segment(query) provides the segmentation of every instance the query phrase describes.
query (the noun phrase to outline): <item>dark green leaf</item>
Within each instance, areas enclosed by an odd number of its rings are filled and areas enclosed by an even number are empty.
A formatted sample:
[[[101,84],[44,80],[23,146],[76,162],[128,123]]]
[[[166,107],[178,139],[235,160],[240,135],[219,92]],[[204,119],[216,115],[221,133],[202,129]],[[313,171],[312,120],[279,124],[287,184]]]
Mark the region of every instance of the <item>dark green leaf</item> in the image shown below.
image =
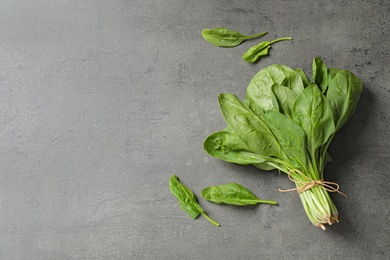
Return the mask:
[[[326,94],[326,98],[330,105],[332,110],[335,124],[337,130],[341,128],[344,125],[354,112],[358,102],[363,88],[360,79],[350,72],[345,70],[335,71],[333,69],[329,83],[328,90]]]
[[[195,219],[200,214],[204,211],[200,205],[199,205],[195,196],[191,190],[179,181],[178,176],[174,175],[170,178],[169,187],[171,192],[178,200],[180,204],[181,209],[187,213],[191,218]]]
[[[225,184],[217,186],[211,186],[206,188],[202,191],[202,195],[205,199],[219,204],[222,203],[233,205],[237,205],[241,206],[248,205],[255,205],[260,203],[273,204],[277,204],[277,201],[266,200],[262,200],[256,197],[251,191],[239,184],[233,183]]]
[[[220,224],[216,222],[212,219],[204,212],[203,208],[199,205],[195,196],[191,190],[179,181],[178,177],[176,175],[172,175],[170,179],[169,184],[170,192],[176,197],[180,204],[181,209],[187,213],[190,217],[194,219],[198,217],[199,214],[201,214],[209,221],[213,224],[217,226],[220,226]]]
[[[267,158],[265,157],[250,151],[250,148],[246,144],[235,132],[231,131],[219,131],[207,137],[204,143],[204,148],[208,154],[216,158],[218,158],[228,162],[234,163],[242,165],[255,164],[260,164],[266,162]]]
[[[303,170],[307,169],[307,157],[306,148],[307,146],[305,133],[302,128],[291,119],[287,116],[275,111],[267,111],[264,116],[264,121],[271,130],[277,139],[284,152],[287,156],[289,160],[293,163],[296,168]]]
[[[220,94],[218,97],[222,113],[228,126],[243,140],[251,152],[252,151],[260,155],[268,157],[274,156],[280,158],[281,156],[281,150],[280,146],[270,130],[269,129],[264,122],[249,109],[234,95],[230,94]]]
[[[312,151],[324,144],[335,131],[334,121],[332,111],[324,96],[319,89],[317,85],[313,84],[303,90],[297,97],[294,106],[293,120],[300,125],[305,132],[308,139],[309,150]]]
[[[220,28],[206,29],[202,30],[202,35],[206,41],[210,42],[214,45],[221,47],[233,47],[238,45],[242,43],[243,41],[251,39],[258,38],[268,33],[266,32],[261,33],[257,34],[249,35],[244,35],[236,31],[232,31],[228,29],[221,27]]]

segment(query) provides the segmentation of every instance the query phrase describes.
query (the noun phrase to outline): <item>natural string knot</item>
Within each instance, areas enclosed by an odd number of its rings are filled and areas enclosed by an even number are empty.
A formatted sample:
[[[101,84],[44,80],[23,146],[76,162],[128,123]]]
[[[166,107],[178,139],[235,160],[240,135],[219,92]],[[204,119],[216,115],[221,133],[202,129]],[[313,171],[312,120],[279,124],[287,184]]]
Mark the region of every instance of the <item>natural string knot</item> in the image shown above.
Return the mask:
[[[288,178],[293,182],[297,184],[300,184],[301,186],[295,188],[282,190],[283,189],[279,189],[280,192],[285,192],[296,191],[299,193],[301,193],[314,187],[317,186],[329,192],[336,192],[346,197],[347,199],[347,195],[340,191],[339,188],[339,184],[335,183],[336,182],[325,181],[322,179],[318,180],[314,180],[307,176],[303,173],[297,169],[293,169],[288,172]],[[296,172],[298,174],[303,178],[307,180],[305,181],[294,180],[291,176],[292,172]]]

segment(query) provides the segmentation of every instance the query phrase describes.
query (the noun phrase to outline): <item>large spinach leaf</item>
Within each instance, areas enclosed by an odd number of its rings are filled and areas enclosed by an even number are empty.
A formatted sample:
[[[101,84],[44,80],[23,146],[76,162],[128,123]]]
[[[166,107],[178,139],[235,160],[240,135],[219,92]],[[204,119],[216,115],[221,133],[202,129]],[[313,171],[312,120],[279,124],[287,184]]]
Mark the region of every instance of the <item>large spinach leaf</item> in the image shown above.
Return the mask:
[[[246,144],[250,150],[260,155],[270,157],[272,156],[280,158],[282,153],[280,145],[270,130],[264,122],[248,108],[233,94],[220,94],[218,98],[221,110],[227,124]]]
[[[300,125],[305,132],[308,139],[309,152],[311,150],[313,156],[316,149],[327,142],[330,137],[336,130],[335,128],[332,110],[324,96],[316,84],[312,84],[298,94],[294,106],[293,120]]]
[[[283,150],[287,157],[297,169],[306,170],[307,168],[307,154],[306,149],[307,145],[306,136],[304,130],[290,118],[287,116],[275,111],[267,111],[264,116],[264,120],[267,125],[271,130],[276,137]]]
[[[216,132],[211,135],[207,137],[204,143],[204,148],[207,152],[210,155],[228,162],[244,165],[253,164],[259,164],[263,163],[267,161],[267,157],[259,155],[259,154],[252,152],[248,146],[235,132],[223,130],[223,131]]]
[[[363,88],[360,79],[351,72],[344,70],[337,71],[333,70],[331,76],[332,76],[329,80],[329,84],[326,96],[326,98],[329,103],[332,110],[335,124],[337,130],[341,128],[347,121],[354,112],[360,97]]]

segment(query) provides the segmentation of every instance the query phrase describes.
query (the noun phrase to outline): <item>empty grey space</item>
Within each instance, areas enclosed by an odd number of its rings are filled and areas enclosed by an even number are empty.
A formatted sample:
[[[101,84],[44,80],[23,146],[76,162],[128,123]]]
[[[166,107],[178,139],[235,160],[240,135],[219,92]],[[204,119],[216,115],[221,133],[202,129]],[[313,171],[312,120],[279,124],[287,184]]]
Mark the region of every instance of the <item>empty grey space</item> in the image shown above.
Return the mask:
[[[390,259],[389,207],[390,203],[390,113],[389,24],[390,2],[378,0],[335,1],[283,0],[261,1],[191,0],[38,1],[2,0],[0,7],[0,259],[10,260],[43,259],[349,259]],[[324,231],[309,222],[296,192],[282,193],[277,190],[293,188],[294,184],[283,173],[262,171],[250,166],[238,166],[212,158],[203,150],[203,141],[209,134],[226,127],[217,102],[217,93],[231,93],[243,98],[249,81],[260,69],[276,63],[302,69],[311,76],[311,62],[315,56],[320,56],[328,66],[352,71],[362,79],[364,89],[356,113],[337,134],[330,147],[332,159],[325,171],[326,179],[338,183],[349,198],[336,194],[331,195],[339,211],[340,223],[330,226]],[[206,186],[235,182],[250,188],[259,198],[276,200],[279,205],[261,205],[246,207],[216,205],[201,198],[201,192]],[[193,220],[181,210],[177,201],[170,193],[168,184],[171,174],[176,174],[184,184],[191,188],[210,217],[222,224],[216,228],[203,217]],[[269,31],[262,38],[245,42],[234,48],[220,48],[207,43],[201,36],[202,29],[221,26],[247,34]],[[295,40],[275,43],[268,56],[253,65],[243,61],[240,56],[259,41],[291,36]]]

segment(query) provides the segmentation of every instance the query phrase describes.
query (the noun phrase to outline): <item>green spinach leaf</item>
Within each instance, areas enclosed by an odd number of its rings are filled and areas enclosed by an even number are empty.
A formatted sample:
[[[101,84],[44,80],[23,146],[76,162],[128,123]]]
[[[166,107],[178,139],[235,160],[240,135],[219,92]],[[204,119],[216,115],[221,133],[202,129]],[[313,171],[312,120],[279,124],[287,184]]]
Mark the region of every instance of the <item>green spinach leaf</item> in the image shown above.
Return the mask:
[[[297,94],[291,89],[287,87],[279,85],[280,84],[275,83],[272,87],[272,91],[278,102],[278,104],[280,112],[292,118],[293,108]]]
[[[329,82],[328,90],[326,94],[326,98],[329,103],[332,110],[337,131],[344,125],[351,116],[355,110],[361,94],[363,88],[360,79],[351,72],[344,70],[338,71],[331,71],[333,72],[337,72],[336,74],[332,73]]]
[[[205,199],[219,204],[222,203],[233,205],[245,206],[246,205],[255,205],[261,203],[277,205],[277,202],[273,200],[266,200],[260,199],[248,189],[239,184],[235,183],[230,183],[228,184],[224,184],[217,186],[211,186],[206,188],[202,191],[202,195]]]
[[[300,93],[304,89],[304,85],[302,79],[297,72],[288,67],[284,65],[275,64],[260,70],[251,80],[247,88],[246,95],[246,99],[249,100],[249,106],[252,111],[256,112],[257,115],[261,116],[262,113],[258,111],[265,111],[272,110],[279,111],[278,101],[275,96],[272,87],[275,83],[289,88],[296,94]]]
[[[281,149],[278,142],[270,130],[264,122],[241,102],[235,95],[229,94],[220,94],[218,97],[222,113],[228,126],[243,140],[250,150],[260,155],[269,157],[273,156],[279,158],[281,157]]]
[[[179,181],[178,177],[174,174],[170,179],[169,184],[170,192],[176,197],[180,204],[181,209],[187,213],[190,217],[194,219],[198,217],[200,213],[201,214],[213,224],[217,226],[220,226],[220,224],[211,219],[204,211],[204,210],[199,204],[195,196],[191,190]]]
[[[294,70],[298,73],[302,80],[305,88],[310,85],[310,83],[305,73],[301,68],[298,68]]]
[[[325,64],[320,57],[315,57],[312,64],[312,78],[311,82],[314,84],[318,84],[316,85],[321,89],[322,93],[325,93],[328,85],[328,70]]]
[[[267,111],[264,116],[264,121],[274,134],[287,157],[292,163],[296,169],[305,170],[307,169],[307,155],[306,150],[307,144],[306,137],[305,133],[301,127],[292,120],[292,119],[285,115],[275,111]]]
[[[312,84],[297,95],[293,112],[293,120],[300,125],[305,132],[308,139],[309,151],[313,152],[312,156],[314,156],[315,149],[326,143],[331,135],[336,131],[332,111],[325,97],[319,89],[317,85]]]
[[[243,41],[251,39],[258,38],[268,33],[266,32],[261,33],[257,34],[249,35],[244,35],[237,31],[232,31],[228,29],[221,27],[217,28],[209,29],[203,29],[202,34],[203,38],[214,45],[221,47],[233,47],[238,45],[242,43]]]
[[[292,40],[292,38],[290,37],[286,37],[282,38],[279,38],[269,42],[267,41],[262,42],[257,45],[254,46],[249,49],[248,50],[248,51],[244,53],[242,57],[245,61],[250,62],[256,62],[260,57],[269,55],[268,54],[268,51],[272,44],[281,41],[288,40]]]

